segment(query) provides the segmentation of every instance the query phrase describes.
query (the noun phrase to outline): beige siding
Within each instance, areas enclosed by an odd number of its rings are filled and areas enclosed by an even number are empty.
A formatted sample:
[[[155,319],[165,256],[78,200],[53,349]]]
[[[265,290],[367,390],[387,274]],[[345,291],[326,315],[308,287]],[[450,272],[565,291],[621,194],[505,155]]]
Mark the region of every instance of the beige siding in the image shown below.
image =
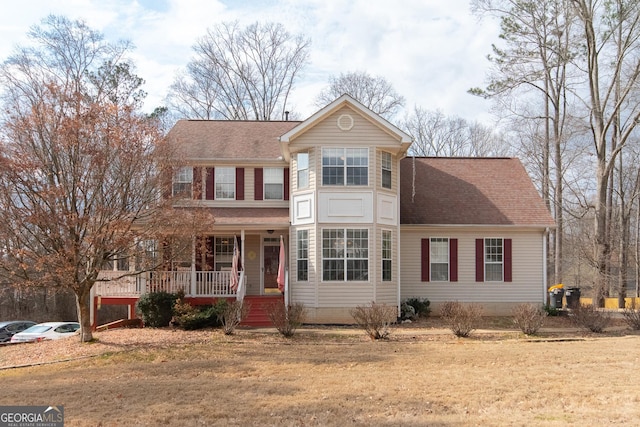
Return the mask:
[[[245,263],[244,267],[247,280],[247,295],[260,295],[260,289],[261,274],[260,267],[260,235],[246,235],[245,240],[244,257]],[[248,255],[251,252],[256,255],[252,261]]]
[[[374,259],[373,265],[370,267],[374,269],[377,278],[376,293],[376,302],[394,305],[398,302],[398,267],[397,259],[398,237],[398,233],[396,229],[386,228],[382,227],[377,229],[376,235],[377,247],[375,255],[372,259]],[[391,281],[382,281],[382,230],[391,230],[392,254],[391,252],[392,268]]]
[[[293,302],[299,302],[304,304],[309,307],[315,306],[316,302],[316,285],[315,287],[316,274],[314,270],[314,263],[315,249],[314,245],[315,233],[315,228],[311,227],[300,227],[298,228],[292,228],[292,232],[290,238],[290,255],[291,263],[289,271],[290,271],[291,296]],[[298,282],[297,279],[297,230],[307,230],[309,233],[309,274],[308,281]]]
[[[312,147],[325,146],[345,146],[349,145],[362,146],[395,145],[399,142],[398,138],[386,132],[366,119],[357,112],[346,106],[322,120],[322,121],[296,139],[294,144],[297,146],[308,146]],[[347,131],[340,129],[337,124],[338,118],[346,113],[354,119],[354,124],[352,129]]]
[[[543,257],[543,236],[541,232],[521,230],[521,231],[502,228],[466,230],[440,228],[424,229],[409,228],[404,227],[401,234],[402,247],[401,252],[401,298],[417,297],[426,298],[433,302],[439,302],[456,300],[465,302],[508,303],[526,302],[535,303],[542,303],[544,298]],[[421,239],[430,237],[458,238],[458,282],[421,282]],[[475,239],[490,237],[512,239],[512,254],[513,282],[475,282]]]
[[[245,174],[244,188],[245,192],[244,197],[245,201],[255,201],[255,168],[245,168]]]

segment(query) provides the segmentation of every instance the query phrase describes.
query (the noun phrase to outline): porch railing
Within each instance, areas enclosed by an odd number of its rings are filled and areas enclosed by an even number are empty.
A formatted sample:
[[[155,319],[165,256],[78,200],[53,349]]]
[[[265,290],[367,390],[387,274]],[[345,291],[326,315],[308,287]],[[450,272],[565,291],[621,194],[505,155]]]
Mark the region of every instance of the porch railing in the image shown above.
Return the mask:
[[[138,296],[144,293],[164,291],[171,293],[175,293],[181,290],[189,297],[235,297],[237,293],[230,288],[231,271],[197,271],[186,270],[182,271],[155,271],[133,276],[120,277],[124,273],[115,271],[100,271],[99,279],[110,281],[98,281],[95,286],[95,296],[118,296],[127,297]],[[240,289],[244,289],[246,284],[245,272],[239,272]]]

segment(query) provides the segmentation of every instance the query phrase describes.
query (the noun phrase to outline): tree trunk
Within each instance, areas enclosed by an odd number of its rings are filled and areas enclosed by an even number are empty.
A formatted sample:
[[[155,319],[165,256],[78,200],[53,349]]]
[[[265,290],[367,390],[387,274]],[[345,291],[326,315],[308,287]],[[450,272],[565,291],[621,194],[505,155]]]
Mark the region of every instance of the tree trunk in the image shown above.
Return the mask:
[[[607,240],[607,201],[608,175],[603,155],[597,166],[597,183],[595,209],[595,226],[594,261],[596,272],[594,279],[593,296],[593,304],[597,307],[602,307],[604,302],[604,293],[606,281],[607,266],[610,250],[610,246]]]
[[[90,308],[91,301],[90,292],[92,286],[86,285],[82,285],[75,293],[76,297],[77,313],[78,311],[79,322],[81,326],[80,333],[80,342],[88,342],[93,340],[91,323]]]

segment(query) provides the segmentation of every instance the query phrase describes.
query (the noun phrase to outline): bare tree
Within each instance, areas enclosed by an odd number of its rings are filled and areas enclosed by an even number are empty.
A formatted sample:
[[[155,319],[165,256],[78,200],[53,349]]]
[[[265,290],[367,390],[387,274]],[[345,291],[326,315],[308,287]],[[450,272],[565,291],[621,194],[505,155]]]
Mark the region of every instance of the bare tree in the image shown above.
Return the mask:
[[[208,30],[207,34],[193,46],[195,56],[188,65],[186,71],[178,75],[171,87],[168,98],[171,106],[180,117],[189,118],[241,120],[268,120],[283,119],[292,88],[308,60],[309,40],[300,35],[295,36],[286,31],[283,25],[278,23],[254,24],[242,29],[237,22],[220,24]]]
[[[501,134],[478,122],[470,122],[458,117],[447,117],[440,111],[431,111],[415,106],[413,112],[403,121],[403,127],[415,138],[410,150],[413,155],[424,156],[471,157],[503,156],[507,154],[510,148]]]
[[[608,200],[609,186],[612,172],[615,167],[617,158],[634,133],[640,120],[640,100],[638,96],[638,87],[640,80],[640,2],[636,0],[618,0],[610,2],[601,2],[593,0],[571,0],[583,27],[582,31],[585,47],[584,68],[588,85],[588,95],[584,101],[589,114],[589,128],[592,134],[596,160],[596,194],[594,203],[595,219],[594,259],[598,276],[594,285],[594,301],[601,302],[604,296],[609,262],[612,246],[608,238],[610,204]]]
[[[342,73],[337,77],[332,75],[329,79],[329,85],[319,93],[315,101],[316,106],[321,107],[326,105],[344,94],[348,94],[357,100],[372,111],[389,120],[393,118],[400,108],[405,105],[405,99],[395,91],[391,84],[381,76],[374,77],[365,72],[350,72],[348,73]]]
[[[82,341],[91,340],[90,292],[104,263],[133,254],[144,240],[155,238],[174,225],[168,216],[162,218],[159,171],[165,169],[162,160],[168,157],[156,122],[138,111],[144,94],[140,89],[143,80],[132,74],[132,65],[124,59],[129,44],[110,44],[80,21],[71,21],[63,17],[49,16],[29,32],[32,46],[20,48],[0,66],[0,88],[2,95],[0,138],[0,234],[3,240],[0,274],[5,280],[23,285],[72,290],[75,295]]]
[[[568,111],[567,106],[570,96],[570,78],[567,67],[578,50],[574,43],[572,28],[574,17],[566,0],[542,0],[534,2],[523,0],[473,0],[472,5],[476,13],[498,17],[500,21],[502,46],[493,45],[493,54],[489,58],[494,66],[489,77],[489,84],[486,90],[473,89],[472,92],[498,101],[503,114],[510,113],[514,130],[520,136],[519,141],[524,145],[521,152],[535,152],[536,157],[523,159],[538,165],[541,193],[548,207],[553,211],[557,227],[553,235],[554,246],[549,253],[553,255],[555,284],[563,281],[562,265],[564,232],[563,213],[563,172],[564,166],[562,153],[568,138]],[[525,128],[536,130],[527,138],[522,131],[523,124]],[[524,120],[539,123],[532,126],[525,124]]]

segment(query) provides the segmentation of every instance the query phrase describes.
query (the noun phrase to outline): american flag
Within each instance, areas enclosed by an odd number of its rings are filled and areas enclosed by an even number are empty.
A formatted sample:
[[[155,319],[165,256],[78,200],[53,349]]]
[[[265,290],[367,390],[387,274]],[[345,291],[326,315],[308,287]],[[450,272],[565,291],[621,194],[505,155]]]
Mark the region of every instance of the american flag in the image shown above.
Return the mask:
[[[232,291],[237,291],[239,283],[238,275],[239,253],[236,236],[234,236],[234,248],[233,252],[232,265],[230,281],[230,287]]]

